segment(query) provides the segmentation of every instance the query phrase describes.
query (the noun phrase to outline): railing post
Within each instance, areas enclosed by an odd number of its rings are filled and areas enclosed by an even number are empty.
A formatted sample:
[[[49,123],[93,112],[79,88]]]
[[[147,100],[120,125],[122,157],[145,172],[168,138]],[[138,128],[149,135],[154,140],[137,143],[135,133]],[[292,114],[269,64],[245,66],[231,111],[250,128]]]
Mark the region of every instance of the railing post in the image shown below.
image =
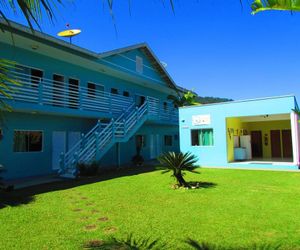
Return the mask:
[[[112,115],[112,95],[113,94],[109,93],[109,111]]]
[[[60,167],[60,171],[62,174],[65,170],[65,156],[64,152],[61,152],[59,162]]]
[[[83,106],[82,104],[83,100],[83,94],[82,89],[79,85],[79,109],[82,110]]]
[[[138,121],[139,117],[138,118],[139,112],[139,107],[136,107],[136,121]]]
[[[101,120],[99,118],[97,124],[98,122],[98,133],[102,132],[101,131]]]
[[[38,87],[39,94],[38,92],[38,103],[41,105],[43,105],[43,83],[40,79]]]
[[[124,136],[125,138],[127,128],[126,127],[126,121],[127,120],[123,119],[124,129]]]
[[[73,170],[77,170],[78,166],[77,166],[79,162],[79,156],[78,152],[75,152],[74,155],[74,161],[75,167],[74,165]]]
[[[81,149],[84,149],[85,145],[86,141],[85,143],[85,138],[83,137],[85,137],[84,133],[81,133]]]
[[[112,121],[112,137],[114,140],[115,136],[115,122],[113,117],[111,121]]]
[[[99,144],[100,146],[100,140],[99,133],[97,132],[95,132],[95,139],[96,143],[95,141],[96,145],[96,160],[99,160],[100,156],[100,149]]]

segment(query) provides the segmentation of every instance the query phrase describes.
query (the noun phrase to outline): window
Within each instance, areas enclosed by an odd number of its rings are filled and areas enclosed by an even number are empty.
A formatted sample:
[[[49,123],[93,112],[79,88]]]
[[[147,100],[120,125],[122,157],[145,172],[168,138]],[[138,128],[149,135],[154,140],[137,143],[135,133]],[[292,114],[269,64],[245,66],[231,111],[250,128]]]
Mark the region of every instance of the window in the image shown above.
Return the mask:
[[[53,105],[56,106],[64,106],[64,76],[55,74],[53,74]]]
[[[130,93],[127,91],[123,91],[123,96],[128,97],[130,96]]]
[[[136,56],[136,70],[137,72],[142,74],[143,72],[143,58],[139,56]]]
[[[141,147],[146,147],[146,136],[144,135],[137,135],[136,138],[136,147],[143,148]]]
[[[43,132],[41,131],[14,131],[14,149],[13,147],[14,152],[40,152],[42,151],[43,137]]]
[[[111,88],[111,93],[114,94],[118,94],[118,89],[114,88]]]
[[[69,78],[69,108],[72,108],[76,109],[78,108],[79,94],[79,80],[75,79]]]
[[[41,82],[43,78],[43,71],[35,69],[31,69],[31,82],[33,87],[38,87],[39,83],[41,83]]]
[[[163,102],[163,107],[165,112],[167,109],[167,102]]]
[[[93,98],[95,98],[96,94],[96,85],[94,83],[90,83],[90,81],[87,85],[88,89],[88,97]]]
[[[213,134],[213,129],[200,129],[196,130],[191,130],[191,140],[192,146],[212,146],[214,145]]]
[[[173,137],[170,135],[165,135],[164,138],[164,145],[167,146],[172,146],[172,141]]]

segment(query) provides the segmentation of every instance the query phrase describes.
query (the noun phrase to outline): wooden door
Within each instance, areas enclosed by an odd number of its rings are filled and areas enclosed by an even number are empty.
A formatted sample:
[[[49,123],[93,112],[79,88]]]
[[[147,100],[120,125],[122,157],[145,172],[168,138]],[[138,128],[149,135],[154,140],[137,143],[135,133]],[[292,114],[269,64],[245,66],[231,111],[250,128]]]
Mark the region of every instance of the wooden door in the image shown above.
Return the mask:
[[[282,130],[282,137],[283,153],[283,157],[288,158],[289,158],[293,157],[292,142],[291,130]]]
[[[271,130],[271,154],[273,158],[281,158],[282,156],[281,147],[281,143],[280,130]]]
[[[260,131],[251,131],[251,139],[252,157],[261,157],[263,156],[262,145],[262,132]]]

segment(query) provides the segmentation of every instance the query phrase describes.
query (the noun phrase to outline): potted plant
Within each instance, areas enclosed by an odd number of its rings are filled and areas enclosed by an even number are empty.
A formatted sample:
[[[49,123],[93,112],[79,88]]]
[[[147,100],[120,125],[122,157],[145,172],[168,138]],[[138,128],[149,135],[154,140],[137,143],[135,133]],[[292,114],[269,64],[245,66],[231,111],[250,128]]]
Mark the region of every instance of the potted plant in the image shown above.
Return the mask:
[[[142,166],[143,166],[144,160],[143,156],[141,155],[141,151],[142,147],[141,146],[137,146],[136,149],[136,154],[137,155],[133,156],[132,161],[134,165],[139,167]]]

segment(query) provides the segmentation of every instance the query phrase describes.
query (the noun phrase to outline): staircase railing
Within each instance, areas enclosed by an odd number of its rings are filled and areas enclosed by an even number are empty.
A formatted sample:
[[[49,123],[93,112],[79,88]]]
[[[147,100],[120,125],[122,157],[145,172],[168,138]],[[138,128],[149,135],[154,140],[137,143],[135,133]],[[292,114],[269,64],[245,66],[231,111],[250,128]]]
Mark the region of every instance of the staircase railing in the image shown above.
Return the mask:
[[[143,122],[143,118],[148,114],[149,106],[149,102],[145,102],[142,106],[138,107],[133,103],[125,110],[120,115],[117,119],[113,119],[108,123],[102,123],[99,121],[87,134],[83,135],[81,139],[67,152],[61,155],[60,164],[61,167],[60,174],[67,177],[72,177],[77,175],[77,165],[80,163],[88,164],[94,161],[99,161],[101,158],[110,148],[115,142],[119,142],[126,139],[128,135],[132,130],[137,129],[137,126],[141,126]]]

